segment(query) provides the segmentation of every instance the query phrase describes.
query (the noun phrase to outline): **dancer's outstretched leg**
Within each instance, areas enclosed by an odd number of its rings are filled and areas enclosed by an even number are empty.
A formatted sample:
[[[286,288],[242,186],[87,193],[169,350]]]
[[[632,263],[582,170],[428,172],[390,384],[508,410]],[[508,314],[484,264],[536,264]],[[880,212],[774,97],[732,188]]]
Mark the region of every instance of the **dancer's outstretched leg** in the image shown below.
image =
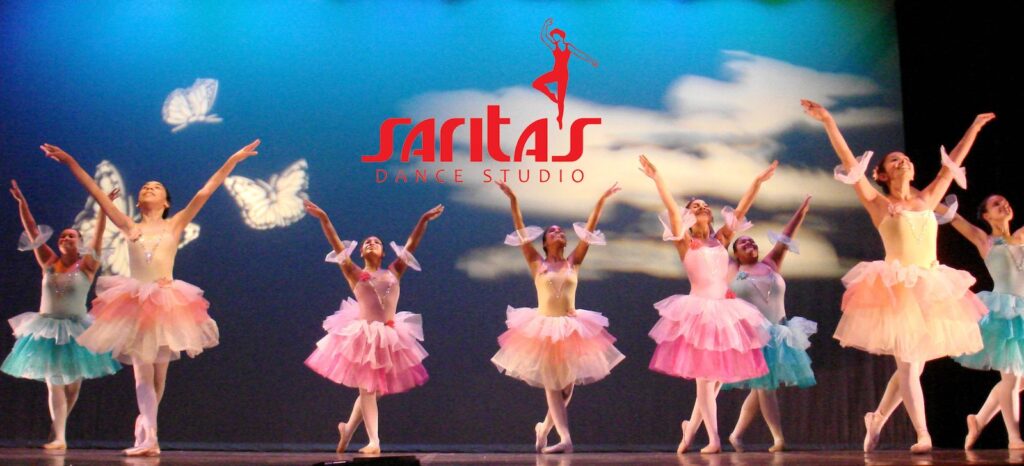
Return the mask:
[[[359,449],[359,452],[365,454],[379,454],[381,451],[378,433],[378,411],[377,407],[378,393],[360,389],[359,403],[361,403],[362,417],[369,440],[368,444],[364,447]]]
[[[69,411],[66,391],[64,385],[57,385],[47,382],[48,396],[48,405],[51,417],[52,425],[52,440],[42,446],[44,449],[53,450],[62,450],[66,449],[65,427]]]
[[[757,390],[751,390],[743,402],[737,422],[732,432],[729,437],[729,441],[737,452],[744,452],[744,446],[742,438],[746,430],[754,420],[760,410],[759,403],[759,398],[757,394]]]
[[[911,448],[911,453],[922,453],[929,452],[932,447],[931,440],[926,421],[923,393],[920,382],[920,377],[924,366],[924,362],[905,362],[897,360],[897,375],[899,379],[899,387],[904,406],[914,427],[917,437],[917,441]]]
[[[756,390],[758,396],[762,414],[766,422],[773,437],[773,445],[769,448],[769,452],[777,452],[782,451],[785,447],[785,441],[781,424],[781,419],[775,390]]]
[[[554,420],[549,410],[548,411],[543,422],[539,423],[535,427],[535,450],[540,453],[547,445],[547,439],[554,424]],[[562,395],[564,400],[564,404],[567,409],[572,397],[574,390],[574,385],[570,385],[567,390],[563,391]]]
[[[343,453],[346,449],[354,433],[362,422],[362,407],[361,400],[358,396],[353,405],[348,422],[338,423],[339,437],[339,442],[336,448],[336,453]]]
[[[560,438],[559,443],[543,449],[542,453],[570,453],[574,450],[568,423],[566,392],[571,395],[571,386],[558,390],[554,390],[546,389],[545,391],[549,414],[551,415],[557,432]]]
[[[153,381],[157,399],[157,407],[161,402],[165,391],[167,374],[169,363],[165,362],[159,363],[154,363],[154,377]],[[146,440],[146,432],[144,428],[143,419],[141,414],[136,417],[134,432],[135,439],[133,447],[139,447]]]
[[[563,127],[564,105],[565,96],[567,89],[567,84],[568,76],[566,75],[557,81],[557,98],[556,102],[558,109],[557,121],[560,131]]]
[[[700,409],[706,432],[708,433],[709,443],[705,448],[701,449],[701,453],[717,453],[721,451],[721,446],[717,423],[717,405],[716,396],[721,384],[717,381],[705,379],[697,379],[697,403]]]
[[[132,362],[135,379],[137,401],[142,421],[145,439],[139,446],[125,450],[124,453],[129,456],[155,456],[160,454],[157,435],[157,421],[159,402],[156,390],[156,375],[159,371],[156,364],[144,362],[137,358],[133,357]]]
[[[864,419],[866,431],[863,447],[865,452],[873,451],[877,446],[880,433],[882,428],[895,410],[902,402],[902,397],[900,394],[900,384],[898,374],[894,373],[890,378],[885,391],[876,410],[872,412],[866,413]]]
[[[1024,441],[1022,441],[1019,427],[1020,419],[1020,403],[1018,393],[1020,389],[1021,382],[1020,378],[1011,373],[1001,372],[1001,381],[996,386],[1000,388],[999,393],[999,404],[1009,440],[1008,449],[1024,449]]]

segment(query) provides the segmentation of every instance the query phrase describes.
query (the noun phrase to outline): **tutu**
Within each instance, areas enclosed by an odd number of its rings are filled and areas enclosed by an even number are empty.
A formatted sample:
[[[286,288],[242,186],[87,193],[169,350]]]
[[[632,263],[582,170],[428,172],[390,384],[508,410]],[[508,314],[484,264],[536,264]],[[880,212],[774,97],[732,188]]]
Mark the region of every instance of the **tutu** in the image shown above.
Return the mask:
[[[513,308],[509,306],[507,310],[507,331],[497,338],[500,348],[491,360],[499,370],[507,375],[521,380],[534,387],[556,390],[561,390],[567,386],[587,384],[603,379],[624,357],[612,344],[617,340],[607,332],[608,319],[598,312],[579,309],[575,310],[576,316],[546,316],[539,314],[535,308]]]
[[[339,310],[325,319],[323,325],[328,334],[317,342],[317,347],[304,363],[318,374],[336,383],[384,395],[404,392],[425,383],[429,377],[421,362],[429,355],[419,342],[423,340],[422,321],[420,315],[407,312],[396,312],[394,319],[387,322],[369,321],[359,318],[360,312],[359,304],[350,298],[342,302]]]
[[[1013,373],[1018,376],[1024,375],[1024,303],[1024,298],[1012,294],[984,291],[976,294],[989,309],[989,313],[981,320],[980,326],[984,347],[980,352],[954,358],[958,363],[969,368],[983,370],[994,370]]]
[[[808,337],[816,333],[817,327],[816,323],[800,317],[795,317],[783,323],[772,325],[770,331],[771,338],[766,346],[762,348],[763,354],[769,370],[768,374],[757,378],[724,385],[722,389],[755,389],[774,390],[781,386],[809,387],[815,385],[816,381],[811,366],[811,361],[806,351],[810,344]]]
[[[116,373],[122,366],[108,354],[96,354],[76,343],[75,338],[83,333],[90,324],[88,317],[54,318],[35,312],[27,312],[8,320],[17,339],[13,349],[0,367],[3,372],[16,377],[48,382],[57,385],[65,385],[84,379],[96,378]]]
[[[727,382],[735,382],[765,375],[769,371],[761,348],[767,344],[769,337],[769,323],[757,309],[748,303],[737,299],[715,299],[689,295],[673,295],[655,304],[661,318],[648,334],[657,344],[650,366],[651,370],[673,376],[694,379],[701,378]]]
[[[207,348],[215,346],[219,343],[219,333],[216,322],[206,313],[210,303],[204,299],[202,289],[177,279],[163,287],[156,282],[144,283],[124,276],[105,276],[99,278],[97,284],[97,297],[93,300],[91,314],[95,322],[77,339],[80,344],[96,352],[110,352],[121,362],[130,363],[133,356],[146,363],[163,362],[178,359],[182,350],[192,358]]]
[[[902,266],[898,260],[889,261],[860,262],[841,279],[846,287],[842,304],[843,315],[833,336],[845,347],[853,347],[875,354],[893,355],[903,361],[911,362],[926,361],[945,356],[955,356],[980,351],[983,346],[977,322],[988,312],[984,305],[968,288],[976,281],[969,273],[953,269],[940,264],[925,268],[914,265]]]

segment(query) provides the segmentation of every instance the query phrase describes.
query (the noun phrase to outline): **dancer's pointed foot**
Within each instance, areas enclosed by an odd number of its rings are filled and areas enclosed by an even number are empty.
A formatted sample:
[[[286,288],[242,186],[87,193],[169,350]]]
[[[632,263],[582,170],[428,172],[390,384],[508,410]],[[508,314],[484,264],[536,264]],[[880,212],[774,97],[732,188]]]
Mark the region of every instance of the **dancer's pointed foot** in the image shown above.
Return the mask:
[[[543,448],[542,453],[546,454],[561,453],[573,453],[573,445],[571,440],[567,440],[563,439],[559,443],[549,447]]]
[[[346,450],[354,432],[354,430],[348,428],[347,423],[342,422],[338,424],[339,437],[339,441],[336,448],[336,453],[342,453]]]
[[[1010,440],[1008,444],[1008,449],[1011,450],[1024,450],[1024,440],[1023,442],[1020,438],[1014,440]]]
[[[717,439],[711,439],[713,443],[711,443],[700,450],[700,454],[716,454],[721,452],[721,446],[720,441],[717,441]]]
[[[964,444],[964,449],[968,450],[972,449],[980,434],[981,430],[976,417],[974,414],[966,416],[967,432]]]
[[[744,448],[745,446],[742,440],[742,438],[735,433],[732,433],[728,438],[729,442],[737,453],[741,453],[744,452]]]
[[[557,117],[557,121],[559,130],[563,129],[563,119],[562,115],[560,115]]]
[[[682,433],[681,440],[677,448],[677,454],[682,454],[686,452],[692,439],[688,434],[688,430],[690,422],[688,421],[681,421],[681,427]]]
[[[912,445],[910,449],[911,453],[918,454],[929,453],[932,449],[932,442],[930,436],[925,435],[927,436],[919,437],[918,442]]]
[[[375,442],[371,442],[358,450],[360,454],[372,455],[381,454],[381,449],[379,443]]]
[[[773,444],[768,450],[769,452],[773,453],[780,452],[785,450],[785,441],[782,439],[776,439]]]
[[[141,445],[145,442],[145,430],[143,427],[143,419],[141,415],[138,415],[135,421],[134,430],[134,440],[133,447],[137,447]]]
[[[55,439],[55,440],[49,442],[42,445],[41,448],[48,450],[66,450],[67,448],[66,442],[63,440],[59,440]]]
[[[547,446],[547,442],[548,432],[545,428],[544,423],[537,423],[535,426],[535,451],[539,453]]]
[[[156,441],[148,441],[143,444],[136,447],[130,448],[123,451],[125,456],[134,457],[151,457],[158,456],[162,453]]]
[[[877,419],[879,416],[873,412],[865,413],[864,422],[866,430],[863,446],[864,452],[870,452],[876,449],[879,441],[879,430],[877,424]]]

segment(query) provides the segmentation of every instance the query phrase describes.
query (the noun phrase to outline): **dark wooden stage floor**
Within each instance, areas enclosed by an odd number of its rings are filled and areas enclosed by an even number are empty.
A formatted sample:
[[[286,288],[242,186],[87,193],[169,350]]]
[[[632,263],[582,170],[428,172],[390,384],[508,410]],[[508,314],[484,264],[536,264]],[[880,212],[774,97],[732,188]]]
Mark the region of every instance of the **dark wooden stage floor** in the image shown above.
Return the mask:
[[[758,452],[705,455],[694,453],[678,456],[671,453],[579,453],[568,455],[540,455],[517,453],[415,453],[422,465],[576,466],[595,465],[637,466],[688,465],[726,466],[739,465],[840,465],[952,465],[975,464],[979,465],[1024,464],[1024,452],[1000,450],[982,450],[971,452],[956,450],[939,450],[927,455],[913,455],[904,451],[881,451],[865,455],[857,451],[804,451],[775,454]],[[70,450],[63,454],[53,454],[38,449],[0,448],[0,466],[38,466],[155,465],[166,466],[203,465],[233,466],[264,465],[313,465],[318,463],[359,459],[359,456],[324,453],[298,453],[166,451],[159,458],[124,458],[115,450]],[[350,464],[370,466],[374,463],[355,461]]]

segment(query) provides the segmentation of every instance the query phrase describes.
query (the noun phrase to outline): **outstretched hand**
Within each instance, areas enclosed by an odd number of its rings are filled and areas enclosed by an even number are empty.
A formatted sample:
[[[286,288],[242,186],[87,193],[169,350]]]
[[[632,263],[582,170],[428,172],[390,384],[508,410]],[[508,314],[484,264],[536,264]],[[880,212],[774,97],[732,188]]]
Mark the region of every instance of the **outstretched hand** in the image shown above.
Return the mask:
[[[776,160],[771,164],[757,176],[756,181],[759,183],[763,183],[769,180],[773,176],[775,171],[778,166],[779,162]]]
[[[501,181],[495,181],[495,183],[499,188],[509,199],[514,200],[516,199],[516,195],[507,184]]]
[[[830,112],[821,105],[813,101],[805,99],[801,99],[801,104],[803,107],[806,114],[815,119],[821,122],[825,122],[832,118]]]
[[[423,216],[426,220],[431,221],[439,217],[443,213],[444,209],[443,204],[439,204],[432,208],[423,214]]]
[[[621,191],[622,189],[616,181],[609,189],[605,191],[601,198],[603,200],[608,198],[617,193]]]
[[[976,116],[975,120],[973,121],[972,126],[977,129],[980,129],[997,116],[993,113],[984,113]]]
[[[640,155],[639,158],[640,165],[639,170],[647,176],[652,179],[654,179],[658,176],[658,172],[655,166],[649,160],[645,155]]]
[[[46,156],[62,164],[68,164],[75,161],[73,157],[59,147],[46,143],[40,146]]]
[[[20,204],[24,204],[26,201],[15,180],[11,179],[11,187],[9,190],[12,195],[16,201]]]
[[[800,212],[805,214],[809,209],[809,207],[812,197],[812,196],[808,194],[806,196],[799,209],[799,213]]]
[[[303,204],[306,211],[309,215],[318,219],[323,220],[327,218],[327,215],[325,211],[311,201],[309,200],[304,200]]]
[[[261,139],[256,139],[251,143],[247,145],[235,153],[230,157],[230,160],[236,162],[240,162],[250,157],[258,154],[256,149],[261,143]]]

